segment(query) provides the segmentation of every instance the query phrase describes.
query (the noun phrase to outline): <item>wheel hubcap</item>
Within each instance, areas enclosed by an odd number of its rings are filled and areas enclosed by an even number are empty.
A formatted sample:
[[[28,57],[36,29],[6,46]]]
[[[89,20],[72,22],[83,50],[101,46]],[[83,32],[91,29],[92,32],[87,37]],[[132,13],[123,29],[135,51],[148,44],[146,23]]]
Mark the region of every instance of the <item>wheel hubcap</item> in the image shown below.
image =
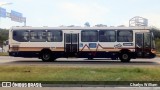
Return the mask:
[[[50,54],[47,53],[43,55],[43,57],[46,61],[47,60],[50,58]]]
[[[123,59],[127,60],[125,59],[128,59],[128,55],[127,54],[123,54],[122,58],[123,56]]]

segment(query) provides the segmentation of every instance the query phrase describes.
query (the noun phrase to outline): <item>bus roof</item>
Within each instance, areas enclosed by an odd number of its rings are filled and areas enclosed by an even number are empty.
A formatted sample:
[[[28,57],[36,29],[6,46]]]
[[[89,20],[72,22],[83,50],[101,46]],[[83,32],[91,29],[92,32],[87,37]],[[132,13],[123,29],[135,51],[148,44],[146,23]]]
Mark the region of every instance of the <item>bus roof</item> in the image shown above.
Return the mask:
[[[17,27],[11,27],[11,30],[30,30],[28,29],[37,30],[41,30],[39,29],[45,30],[43,29],[50,30],[107,30],[105,29],[110,30],[149,30],[152,28],[148,27],[36,27],[22,26],[17,26],[19,27],[15,26]]]

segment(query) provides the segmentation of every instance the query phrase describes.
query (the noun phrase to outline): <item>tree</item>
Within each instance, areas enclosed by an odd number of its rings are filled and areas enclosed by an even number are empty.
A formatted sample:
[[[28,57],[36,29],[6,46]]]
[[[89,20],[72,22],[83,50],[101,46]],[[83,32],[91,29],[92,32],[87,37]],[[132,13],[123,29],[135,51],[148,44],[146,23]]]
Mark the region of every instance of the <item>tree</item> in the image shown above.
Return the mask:
[[[154,27],[154,28],[151,29],[151,30],[153,33],[156,39],[160,39],[160,29]]]
[[[90,27],[89,21],[88,23],[87,21],[84,25],[87,27]]]
[[[100,24],[98,24],[94,26],[98,27],[107,27],[107,25]]]
[[[0,46],[4,45],[3,44],[3,40],[4,41],[8,40],[9,32],[8,30],[4,29],[0,29]]]
[[[159,53],[160,51],[160,29],[153,27],[151,30],[153,33],[155,37],[156,49]]]

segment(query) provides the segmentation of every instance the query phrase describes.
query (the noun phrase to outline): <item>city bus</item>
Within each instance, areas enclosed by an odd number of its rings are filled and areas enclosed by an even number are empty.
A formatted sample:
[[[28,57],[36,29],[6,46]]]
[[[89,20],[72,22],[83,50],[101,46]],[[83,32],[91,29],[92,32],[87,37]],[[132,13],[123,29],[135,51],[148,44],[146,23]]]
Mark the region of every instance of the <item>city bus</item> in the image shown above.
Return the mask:
[[[152,32],[150,27],[30,27],[24,26],[26,27],[12,27],[9,31],[9,54],[10,56],[19,57],[32,57],[42,59],[42,61],[46,62],[47,61],[53,61],[57,59],[58,58],[68,58],[72,57],[79,58],[85,58],[89,59],[100,58],[110,58],[113,60],[117,59],[121,61],[122,62],[130,62],[131,59],[142,58],[154,58],[156,53],[155,46],[154,36]]]

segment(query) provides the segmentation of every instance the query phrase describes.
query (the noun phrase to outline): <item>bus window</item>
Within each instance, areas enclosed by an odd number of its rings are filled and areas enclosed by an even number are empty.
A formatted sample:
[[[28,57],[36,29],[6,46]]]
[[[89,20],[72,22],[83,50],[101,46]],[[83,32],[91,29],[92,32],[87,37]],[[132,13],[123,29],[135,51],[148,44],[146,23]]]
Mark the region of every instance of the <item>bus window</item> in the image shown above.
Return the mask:
[[[62,42],[62,36],[63,38],[62,34],[62,31],[58,30],[48,30],[47,35],[47,41],[50,42]]]
[[[116,35],[115,31],[105,31],[101,30],[103,31],[99,31],[99,41],[102,42],[115,42],[116,40]]]
[[[30,31],[30,41],[33,42],[45,42],[46,40],[46,31],[44,30],[34,30]]]
[[[120,42],[133,42],[133,31],[121,30],[120,29],[117,33],[117,41]]]
[[[19,42],[28,42],[29,40],[29,31],[25,30],[21,31],[23,30],[14,30],[13,33],[13,39]]]
[[[85,31],[86,30],[82,31],[81,32],[81,41],[84,42],[97,42],[98,40],[98,31],[96,30],[91,30],[93,31],[89,30]]]

